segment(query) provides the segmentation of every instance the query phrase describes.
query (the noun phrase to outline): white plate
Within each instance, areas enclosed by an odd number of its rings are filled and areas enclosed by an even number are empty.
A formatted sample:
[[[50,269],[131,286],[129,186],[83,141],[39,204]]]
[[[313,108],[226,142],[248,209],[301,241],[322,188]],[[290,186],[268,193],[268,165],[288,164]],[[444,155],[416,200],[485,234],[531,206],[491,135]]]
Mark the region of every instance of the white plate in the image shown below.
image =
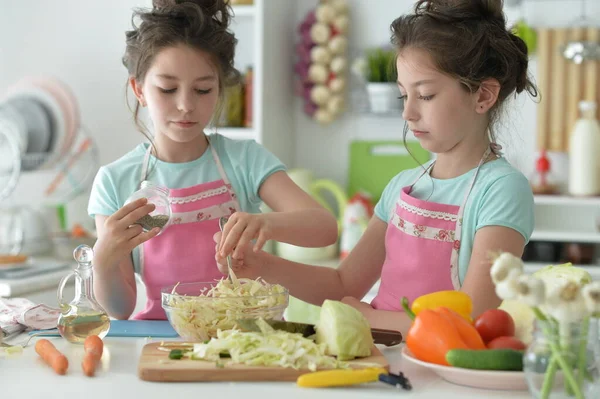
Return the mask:
[[[528,390],[524,372],[514,371],[494,371],[476,370],[445,366],[435,364],[418,360],[413,356],[405,345],[402,350],[402,354],[403,358],[412,363],[430,369],[443,379],[454,384],[484,389],[507,390]]]

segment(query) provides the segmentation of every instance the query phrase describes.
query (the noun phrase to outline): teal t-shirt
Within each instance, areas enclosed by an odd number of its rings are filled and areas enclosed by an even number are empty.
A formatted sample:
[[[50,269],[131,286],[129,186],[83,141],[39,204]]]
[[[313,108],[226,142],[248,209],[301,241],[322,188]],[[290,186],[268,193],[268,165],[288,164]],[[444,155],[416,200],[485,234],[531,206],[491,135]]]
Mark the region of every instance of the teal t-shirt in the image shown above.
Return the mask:
[[[527,178],[519,171],[510,165],[503,157],[482,165],[464,210],[461,238],[461,248],[459,252],[459,278],[462,283],[465,279],[471,256],[475,234],[480,228],[487,226],[504,226],[519,232],[528,243],[534,228],[534,197]],[[411,196],[416,198],[446,204],[461,206],[476,169],[455,178],[442,180],[433,178],[427,174],[421,177],[412,189]],[[411,184],[423,171],[422,166],[414,169],[403,171],[394,177],[386,187],[375,209],[375,216],[388,223],[402,188]],[[429,166],[434,161],[430,161],[425,167]]]
[[[253,140],[233,140],[218,134],[212,134],[209,141],[214,147],[236,194],[242,211],[252,213],[259,213],[262,202],[258,194],[260,188],[265,179],[275,172],[285,170],[284,164],[273,154]],[[124,205],[129,196],[139,189],[141,171],[144,159],[149,143],[142,143],[119,159],[100,168],[94,181],[88,206],[88,213],[92,218],[96,215],[111,215]],[[148,180],[173,189],[183,188],[220,179],[220,174],[211,152],[209,148],[198,159],[183,163],[169,163],[150,156]],[[133,254],[134,270],[139,271],[139,256],[136,249]]]

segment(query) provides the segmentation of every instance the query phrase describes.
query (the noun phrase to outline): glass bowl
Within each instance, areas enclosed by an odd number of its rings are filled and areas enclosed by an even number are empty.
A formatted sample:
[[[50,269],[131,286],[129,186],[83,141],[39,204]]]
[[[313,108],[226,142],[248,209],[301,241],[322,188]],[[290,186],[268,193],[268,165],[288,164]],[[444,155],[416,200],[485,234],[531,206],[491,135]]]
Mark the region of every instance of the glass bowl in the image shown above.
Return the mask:
[[[216,282],[199,282],[179,284],[163,288],[161,292],[162,306],[170,323],[177,333],[185,340],[191,342],[204,342],[217,335],[217,330],[230,330],[236,326],[236,320],[247,318],[260,318],[276,320],[281,320],[289,302],[289,294],[288,290],[279,285],[270,285],[260,281],[240,279],[237,286],[224,279]]]

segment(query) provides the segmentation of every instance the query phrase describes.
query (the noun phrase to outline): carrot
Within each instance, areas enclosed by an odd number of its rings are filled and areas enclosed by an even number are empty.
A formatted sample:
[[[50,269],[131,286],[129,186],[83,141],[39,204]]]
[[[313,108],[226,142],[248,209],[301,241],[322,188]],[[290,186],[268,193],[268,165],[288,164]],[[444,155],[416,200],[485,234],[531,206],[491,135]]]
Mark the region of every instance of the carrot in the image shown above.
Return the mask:
[[[60,375],[66,374],[68,366],[68,359],[59,351],[56,348],[49,340],[45,339],[41,339],[36,342],[35,349],[38,354],[48,365],[52,367],[55,372]]]
[[[84,342],[84,348],[85,354],[82,363],[82,368],[86,376],[90,377],[94,375],[97,366],[102,356],[103,350],[103,342],[98,336],[94,335],[86,338]]]
[[[86,354],[89,353],[94,353],[98,355],[98,357],[101,357],[103,352],[103,342],[101,338],[96,335],[91,335],[86,338],[84,342],[84,349]]]
[[[82,363],[82,367],[83,371],[86,376],[90,377],[94,376],[98,362],[98,359],[96,355],[92,354],[85,354]]]

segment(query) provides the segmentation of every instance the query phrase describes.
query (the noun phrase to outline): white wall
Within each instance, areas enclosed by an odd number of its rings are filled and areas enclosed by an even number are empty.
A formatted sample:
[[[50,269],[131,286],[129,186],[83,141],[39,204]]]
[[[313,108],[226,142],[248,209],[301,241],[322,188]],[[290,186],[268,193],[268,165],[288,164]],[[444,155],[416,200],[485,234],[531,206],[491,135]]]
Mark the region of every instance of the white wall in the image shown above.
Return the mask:
[[[136,7],[150,7],[152,0],[0,0],[0,98],[4,89],[24,76],[42,74],[56,77],[65,82],[73,91],[79,102],[82,121],[99,146],[100,164],[106,164],[120,157],[145,139],[135,126],[125,100],[125,91],[127,72],[121,61],[125,46],[125,31],[130,29],[132,9]],[[16,190],[10,199],[11,203],[26,203],[36,207],[40,205],[44,189],[52,177],[53,173],[37,172],[23,175]],[[239,34],[239,43],[236,55],[236,66],[241,70],[252,64],[253,53],[252,25],[242,19],[232,25]],[[69,223],[82,222],[93,228],[93,221],[86,215],[87,195],[82,195],[67,206]],[[50,222],[55,212],[47,211]]]
[[[140,142],[144,138],[136,130],[125,101],[126,69],[120,62],[125,46],[125,31],[130,28],[131,8],[151,5],[151,0],[113,0],[91,1],[67,0],[0,0],[0,54],[0,92],[23,76],[44,74],[57,77],[70,86],[79,102],[82,121],[98,144],[102,163],[107,163],[115,159]],[[39,205],[42,191],[52,175],[47,173],[35,173],[23,175],[13,198],[15,202]],[[84,221],[91,226],[92,222],[86,215],[87,197],[83,195],[69,204],[68,213],[70,221]]]
[[[130,26],[131,8],[138,6],[148,6],[152,0],[109,0],[97,1],[55,0],[48,2],[41,0],[0,0],[0,13],[7,23],[0,25],[0,46],[3,57],[0,61],[3,67],[0,77],[0,90],[23,76],[41,74],[56,76],[70,86],[79,101],[83,123],[90,129],[99,143],[102,162],[109,162],[121,149],[133,146],[141,140],[136,132],[125,104],[124,90],[127,77],[126,69],[120,64],[125,46],[125,32]]]

